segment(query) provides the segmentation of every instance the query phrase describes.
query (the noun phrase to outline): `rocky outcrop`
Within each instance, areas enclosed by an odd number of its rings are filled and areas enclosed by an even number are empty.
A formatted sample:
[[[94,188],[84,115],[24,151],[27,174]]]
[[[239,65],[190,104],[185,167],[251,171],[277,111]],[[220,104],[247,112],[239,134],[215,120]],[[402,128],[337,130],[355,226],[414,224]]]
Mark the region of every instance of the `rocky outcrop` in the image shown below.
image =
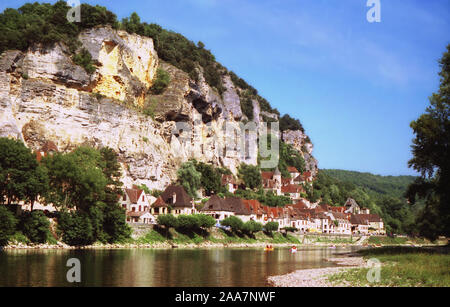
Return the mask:
[[[108,28],[94,28],[80,34],[81,45],[92,55],[97,71],[90,75],[82,68],[74,64],[64,45],[58,44],[51,47],[35,46],[25,52],[7,51],[0,56],[0,136],[22,138],[31,149],[36,150],[48,141],[54,142],[61,151],[69,151],[83,144],[99,147],[108,146],[118,152],[124,175],[123,180],[126,186],[143,183],[151,188],[162,189],[175,179],[180,164],[191,158],[229,168],[235,174],[240,163],[256,164],[258,155],[257,136],[254,132],[240,133],[242,114],[238,90],[227,75],[223,77],[225,92],[221,95],[206,83],[201,71],[199,81],[194,81],[184,72],[158,59],[151,39]],[[151,95],[150,90],[159,67],[168,72],[171,78],[168,88],[160,95]],[[262,117],[258,103],[254,101],[254,111],[258,130]],[[291,139],[302,147],[303,134]]]
[[[313,148],[313,144],[309,142],[308,136],[299,130],[291,131],[293,130],[287,130],[282,133],[282,138],[285,143],[292,145],[295,149],[301,153],[305,161],[306,170],[311,171],[314,178],[318,172],[318,162],[312,155]]]

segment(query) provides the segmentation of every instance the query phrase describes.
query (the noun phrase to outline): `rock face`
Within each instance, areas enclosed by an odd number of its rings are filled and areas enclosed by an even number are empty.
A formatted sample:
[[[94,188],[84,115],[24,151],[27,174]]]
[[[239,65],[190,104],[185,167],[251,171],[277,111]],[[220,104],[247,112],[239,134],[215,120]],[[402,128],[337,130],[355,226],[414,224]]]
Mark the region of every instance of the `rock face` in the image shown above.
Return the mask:
[[[7,51],[0,56],[0,137],[22,138],[31,149],[37,150],[47,141],[53,141],[61,151],[69,151],[80,145],[87,145],[99,147],[109,146],[118,152],[124,175],[123,180],[126,186],[144,183],[150,188],[163,189],[176,178],[176,172],[180,164],[191,158],[229,168],[234,174],[241,163],[256,164],[258,152],[257,136],[254,132],[240,133],[242,114],[238,92],[228,76],[223,77],[225,92],[221,96],[205,82],[201,70],[199,79],[196,83],[183,71],[159,60],[151,39],[104,27],[87,30],[80,35],[81,46],[91,53],[97,69],[92,75],[73,63],[64,45],[58,44],[51,47],[34,46],[25,52]],[[162,95],[151,95],[149,91],[152,85],[159,67],[167,71],[172,79],[169,86]],[[306,136],[293,130],[282,136],[301,151]],[[304,155],[310,168],[314,169],[317,163],[311,155],[312,144]],[[258,103],[254,102],[256,130],[260,129],[261,116]]]

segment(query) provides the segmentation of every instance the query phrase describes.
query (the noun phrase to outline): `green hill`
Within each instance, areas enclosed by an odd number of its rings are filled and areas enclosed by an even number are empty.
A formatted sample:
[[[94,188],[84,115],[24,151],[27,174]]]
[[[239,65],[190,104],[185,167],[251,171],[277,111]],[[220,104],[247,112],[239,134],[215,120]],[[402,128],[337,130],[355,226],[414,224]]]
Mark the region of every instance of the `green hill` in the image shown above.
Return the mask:
[[[413,206],[407,203],[404,195],[409,185],[415,180],[415,176],[383,176],[353,171],[337,170],[320,170],[317,179],[313,185],[313,189],[307,189],[309,199],[314,202],[319,200],[324,203],[336,206],[342,206],[349,197],[355,199],[359,205],[370,209],[372,213],[379,214],[385,222],[387,231],[397,233],[414,233],[416,216],[424,205],[419,203]]]
[[[350,171],[333,169],[325,169],[319,171],[323,173],[323,174],[336,179],[342,182],[346,182],[351,183],[366,190],[382,195],[399,197],[403,196],[407,188],[417,177],[411,176],[386,176],[376,175],[369,173],[363,173],[354,171]]]

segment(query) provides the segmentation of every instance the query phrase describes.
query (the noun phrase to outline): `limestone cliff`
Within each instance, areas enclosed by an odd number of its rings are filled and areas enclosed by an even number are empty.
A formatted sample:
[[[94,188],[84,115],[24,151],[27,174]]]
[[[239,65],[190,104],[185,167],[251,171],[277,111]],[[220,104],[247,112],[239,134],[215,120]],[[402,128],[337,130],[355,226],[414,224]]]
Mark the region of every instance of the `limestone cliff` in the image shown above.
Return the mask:
[[[226,74],[223,78],[225,92],[221,95],[206,83],[201,71],[198,81],[192,81],[186,73],[158,59],[151,39],[104,27],[84,31],[79,38],[83,46],[92,56],[96,70],[91,76],[81,67],[73,63],[67,49],[63,44],[47,47],[36,45],[26,51],[5,51],[0,58],[0,137],[11,137],[23,139],[30,148],[37,150],[47,141],[53,141],[61,151],[68,151],[80,145],[109,146],[118,152],[123,167],[125,184],[144,183],[151,188],[162,189],[176,178],[176,171],[180,164],[192,158],[230,168],[234,173],[241,162],[257,164],[257,136],[250,133],[242,136],[232,129],[224,129],[224,123],[238,129],[243,117],[237,88]],[[290,131],[283,134],[285,141],[292,144],[300,151],[307,148],[303,155],[307,161],[307,167],[315,173],[317,169],[317,162],[311,155],[313,145],[305,143],[306,136],[299,131]],[[155,78],[158,67],[163,67],[171,76],[170,86],[160,95],[151,95],[149,91]],[[258,101],[253,101],[255,122],[259,125],[262,120]],[[151,108],[152,116],[144,115],[142,108]],[[246,146],[246,152],[243,156],[240,152],[242,146]],[[227,143],[229,148],[224,154]]]

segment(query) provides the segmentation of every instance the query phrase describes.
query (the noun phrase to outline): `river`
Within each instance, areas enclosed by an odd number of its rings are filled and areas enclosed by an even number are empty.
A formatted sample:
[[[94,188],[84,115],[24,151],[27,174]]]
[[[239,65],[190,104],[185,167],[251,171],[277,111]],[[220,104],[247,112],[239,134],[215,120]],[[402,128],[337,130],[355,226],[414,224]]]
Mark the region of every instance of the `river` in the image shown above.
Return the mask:
[[[302,247],[297,254],[291,254],[288,248],[279,248],[272,252],[265,252],[261,249],[181,249],[163,250],[141,249],[97,250],[7,250],[0,252],[0,286],[93,286],[97,287],[106,286],[173,287],[254,287],[267,286],[267,276],[286,274],[299,269],[330,267],[335,266],[324,259],[331,257],[336,253],[348,252],[357,249],[357,247],[339,247],[335,249],[324,247]],[[80,260],[81,268],[81,283],[72,284],[67,281],[66,274],[69,269],[66,265],[69,258],[76,258]]]

